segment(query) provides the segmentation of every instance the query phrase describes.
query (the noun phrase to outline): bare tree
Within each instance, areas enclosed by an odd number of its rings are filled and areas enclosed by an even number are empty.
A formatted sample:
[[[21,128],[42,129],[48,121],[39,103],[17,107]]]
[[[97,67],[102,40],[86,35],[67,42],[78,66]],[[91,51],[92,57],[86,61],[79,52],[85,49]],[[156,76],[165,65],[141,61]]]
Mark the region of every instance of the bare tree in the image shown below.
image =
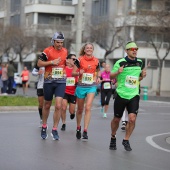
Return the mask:
[[[163,63],[167,57],[170,52],[170,17],[169,12],[165,11],[161,11],[153,13],[148,13],[148,15],[147,17],[143,17],[139,16],[136,18],[136,24],[138,25],[142,25],[142,27],[140,29],[141,36],[145,36],[146,39],[145,39],[148,44],[155,50],[156,57],[158,62],[158,81],[157,86],[156,95],[160,96],[161,89],[161,85],[162,69]],[[140,35],[137,33],[135,34],[137,35],[136,39],[140,39],[141,37],[139,38]],[[161,52],[160,52],[163,48],[165,52],[163,55]],[[159,39],[157,39],[156,41],[155,36],[159,37]]]
[[[95,42],[102,48],[106,50],[106,52],[104,56],[104,60],[106,60],[108,55],[115,51],[116,49],[120,48],[123,44],[123,39],[120,34],[122,28],[115,28],[113,22],[107,21],[103,22],[101,22],[101,23],[95,26],[89,26],[91,25],[87,24],[87,31],[91,32],[90,33],[90,41]]]
[[[11,32],[5,31],[10,27],[4,27],[2,24],[0,27],[0,51],[1,55],[0,55],[2,59],[2,55],[3,56],[9,57],[9,54],[11,46],[11,41],[10,43],[11,37]]]

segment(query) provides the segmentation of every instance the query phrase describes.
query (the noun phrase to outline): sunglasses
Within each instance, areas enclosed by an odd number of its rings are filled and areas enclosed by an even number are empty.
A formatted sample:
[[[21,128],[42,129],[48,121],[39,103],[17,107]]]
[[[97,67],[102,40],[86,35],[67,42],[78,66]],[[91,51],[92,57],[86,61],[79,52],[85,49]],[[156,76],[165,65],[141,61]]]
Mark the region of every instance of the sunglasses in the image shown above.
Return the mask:
[[[138,48],[130,48],[126,50],[134,51],[138,51]]]

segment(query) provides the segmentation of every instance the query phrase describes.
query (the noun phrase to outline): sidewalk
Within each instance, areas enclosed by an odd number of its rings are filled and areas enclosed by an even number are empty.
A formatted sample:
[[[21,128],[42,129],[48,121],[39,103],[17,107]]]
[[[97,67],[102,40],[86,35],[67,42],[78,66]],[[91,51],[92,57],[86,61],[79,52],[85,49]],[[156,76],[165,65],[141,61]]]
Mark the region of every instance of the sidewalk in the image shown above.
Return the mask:
[[[37,111],[38,113],[38,106],[0,106],[0,112],[13,111]],[[162,96],[156,96],[156,93],[154,92],[148,92],[148,101],[157,101],[170,102],[170,91],[166,92],[162,92],[161,95]],[[32,88],[30,88],[29,87],[28,92],[26,97],[37,97],[36,93],[36,89]],[[96,96],[93,102],[93,107],[100,107],[100,102],[99,104],[100,99],[100,95],[99,95],[97,96]],[[18,86],[17,91],[15,95],[11,95],[11,96],[20,95],[18,96],[23,96],[22,88],[19,88]],[[143,100],[144,100],[143,95],[144,94],[139,95],[141,96],[140,99]],[[51,109],[51,111],[54,111],[54,106],[52,106]],[[112,96],[111,98],[111,102],[113,102]]]

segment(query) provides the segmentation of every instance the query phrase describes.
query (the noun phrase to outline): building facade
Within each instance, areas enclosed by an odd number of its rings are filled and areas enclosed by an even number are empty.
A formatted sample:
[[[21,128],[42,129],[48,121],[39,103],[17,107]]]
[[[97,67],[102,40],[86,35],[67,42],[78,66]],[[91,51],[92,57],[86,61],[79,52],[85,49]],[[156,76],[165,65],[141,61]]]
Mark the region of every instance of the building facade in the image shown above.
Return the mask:
[[[5,26],[12,25],[17,26],[23,29],[25,33],[26,36],[31,36],[48,37],[50,43],[50,39],[56,31],[61,31],[64,33],[65,37],[65,46],[69,48],[69,43],[71,38],[72,40],[71,33],[71,29],[72,19],[74,16],[75,11],[75,7],[72,4],[72,0],[0,0],[0,24],[1,24]],[[35,53],[31,53],[24,61],[25,63],[30,65],[31,62],[35,59],[36,55]],[[18,62],[17,58],[15,62]]]
[[[136,41],[139,47],[138,57],[142,59],[146,66],[149,61],[152,65],[147,69],[148,74],[146,79],[141,82],[141,86],[148,86],[151,90],[155,91],[157,88],[158,73],[159,73],[158,65],[158,61],[155,50],[151,44],[151,39],[155,45],[160,48],[159,53],[160,58],[162,58],[166,55],[166,51],[167,51],[170,44],[170,1],[166,0],[102,0],[86,0],[85,9],[85,17],[86,21],[91,23],[84,25],[89,26],[96,28],[102,27],[100,31],[97,38],[96,38],[100,45],[106,47],[110,45],[113,39],[113,32],[116,30],[120,30],[117,34],[114,39],[114,47],[121,42],[119,42],[121,39],[123,47],[125,46],[126,42],[131,41]],[[161,82],[161,91],[170,91],[170,87],[169,85],[170,81],[167,77],[170,70],[170,52],[163,63],[162,77]],[[121,47],[120,47],[107,56],[107,62],[111,65],[113,65],[115,61],[125,56],[124,48]],[[87,36],[91,37],[96,33],[94,29],[93,32],[89,32]],[[83,30],[89,30],[86,26]]]

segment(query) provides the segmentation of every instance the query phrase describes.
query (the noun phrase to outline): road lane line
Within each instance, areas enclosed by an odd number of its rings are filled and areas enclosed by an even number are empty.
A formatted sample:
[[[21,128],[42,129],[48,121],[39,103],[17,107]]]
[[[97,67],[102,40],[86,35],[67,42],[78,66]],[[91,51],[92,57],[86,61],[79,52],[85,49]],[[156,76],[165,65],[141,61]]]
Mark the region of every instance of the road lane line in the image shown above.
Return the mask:
[[[170,134],[170,133],[161,133],[163,134],[158,134],[150,136],[148,136],[146,137],[146,141],[152,146],[158,149],[168,152],[170,152],[170,150],[163,148],[157,144],[153,141],[153,138],[156,137],[164,135]]]

